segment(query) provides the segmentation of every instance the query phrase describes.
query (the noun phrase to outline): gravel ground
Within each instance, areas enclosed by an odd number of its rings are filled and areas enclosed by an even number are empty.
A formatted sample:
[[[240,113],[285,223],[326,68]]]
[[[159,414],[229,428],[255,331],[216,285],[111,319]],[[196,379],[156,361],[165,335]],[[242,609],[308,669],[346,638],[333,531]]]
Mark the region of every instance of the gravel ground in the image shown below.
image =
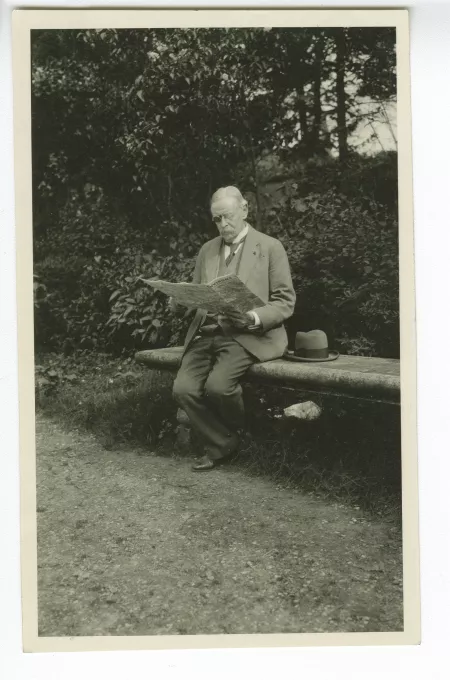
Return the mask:
[[[368,516],[355,507],[334,503],[251,476],[229,465],[207,473],[191,473],[189,460],[178,457],[162,457],[141,449],[122,446],[109,451],[92,435],[65,428],[53,420],[37,416],[39,635],[58,636],[317,632],[402,631],[401,529],[393,519]]]

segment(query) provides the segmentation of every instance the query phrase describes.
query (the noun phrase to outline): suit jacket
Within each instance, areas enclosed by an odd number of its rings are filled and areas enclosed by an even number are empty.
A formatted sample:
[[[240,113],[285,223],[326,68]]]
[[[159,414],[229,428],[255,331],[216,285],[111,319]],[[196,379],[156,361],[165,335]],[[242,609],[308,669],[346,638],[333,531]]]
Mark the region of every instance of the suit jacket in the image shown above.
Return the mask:
[[[256,331],[244,331],[228,327],[228,333],[248,351],[260,361],[265,361],[281,357],[288,345],[287,336],[283,322],[293,314],[296,296],[293,287],[287,255],[280,241],[262,233],[249,226],[249,230],[243,246],[238,273],[239,277],[253,293],[266,303],[255,310],[261,322],[261,327]],[[193,279],[193,283],[208,283],[218,276],[220,251],[222,239],[219,235],[203,245],[197,257]],[[184,348],[184,353],[195,337],[206,315],[205,310],[197,309],[187,333]]]

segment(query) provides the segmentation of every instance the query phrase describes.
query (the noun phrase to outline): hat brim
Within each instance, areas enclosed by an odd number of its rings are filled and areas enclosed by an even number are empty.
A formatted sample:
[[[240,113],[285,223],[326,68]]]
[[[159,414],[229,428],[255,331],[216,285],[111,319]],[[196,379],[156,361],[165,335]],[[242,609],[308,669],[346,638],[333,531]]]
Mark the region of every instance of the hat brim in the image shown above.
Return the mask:
[[[286,350],[283,356],[283,358],[293,361],[309,363],[327,362],[336,360],[340,356],[339,352],[335,351],[330,351],[328,357],[322,358],[312,358],[302,357],[296,356],[292,350]]]

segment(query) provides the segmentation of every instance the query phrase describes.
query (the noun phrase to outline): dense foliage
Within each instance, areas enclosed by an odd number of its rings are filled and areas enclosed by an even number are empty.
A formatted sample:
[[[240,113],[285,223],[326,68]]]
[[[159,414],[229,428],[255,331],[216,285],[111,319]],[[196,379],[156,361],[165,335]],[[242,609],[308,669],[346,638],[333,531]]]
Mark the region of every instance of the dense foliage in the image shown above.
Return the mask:
[[[68,351],[82,347],[118,351],[180,342],[186,323],[167,312],[165,300],[142,284],[138,277],[160,276],[172,280],[188,280],[199,245],[215,234],[208,217],[208,198],[216,187],[233,182],[243,190],[252,205],[251,221],[255,226],[281,239],[288,251],[299,301],[289,332],[320,326],[329,333],[331,342],[344,352],[398,356],[397,160],[395,151],[361,156],[354,133],[363,120],[369,124],[385,114],[386,103],[395,97],[395,33],[389,29],[201,29],[189,30],[36,31],[33,36],[33,156],[36,340],[38,347]],[[368,114],[367,100],[374,104]]]

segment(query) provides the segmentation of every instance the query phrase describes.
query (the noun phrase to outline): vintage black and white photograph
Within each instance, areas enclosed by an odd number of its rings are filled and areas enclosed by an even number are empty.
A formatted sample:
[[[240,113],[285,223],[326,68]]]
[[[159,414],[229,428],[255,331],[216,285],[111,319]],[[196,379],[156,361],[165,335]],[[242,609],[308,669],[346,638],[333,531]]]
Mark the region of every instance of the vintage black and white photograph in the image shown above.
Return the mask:
[[[37,633],[38,637],[151,636],[176,636],[341,633],[401,633],[405,631],[402,489],[402,416],[406,398],[400,388],[401,334],[399,259],[399,133],[398,11],[391,22],[282,25],[186,26],[106,27],[39,27],[30,29],[32,217],[37,572]],[[412,223],[405,221],[406,242],[412,238]]]

